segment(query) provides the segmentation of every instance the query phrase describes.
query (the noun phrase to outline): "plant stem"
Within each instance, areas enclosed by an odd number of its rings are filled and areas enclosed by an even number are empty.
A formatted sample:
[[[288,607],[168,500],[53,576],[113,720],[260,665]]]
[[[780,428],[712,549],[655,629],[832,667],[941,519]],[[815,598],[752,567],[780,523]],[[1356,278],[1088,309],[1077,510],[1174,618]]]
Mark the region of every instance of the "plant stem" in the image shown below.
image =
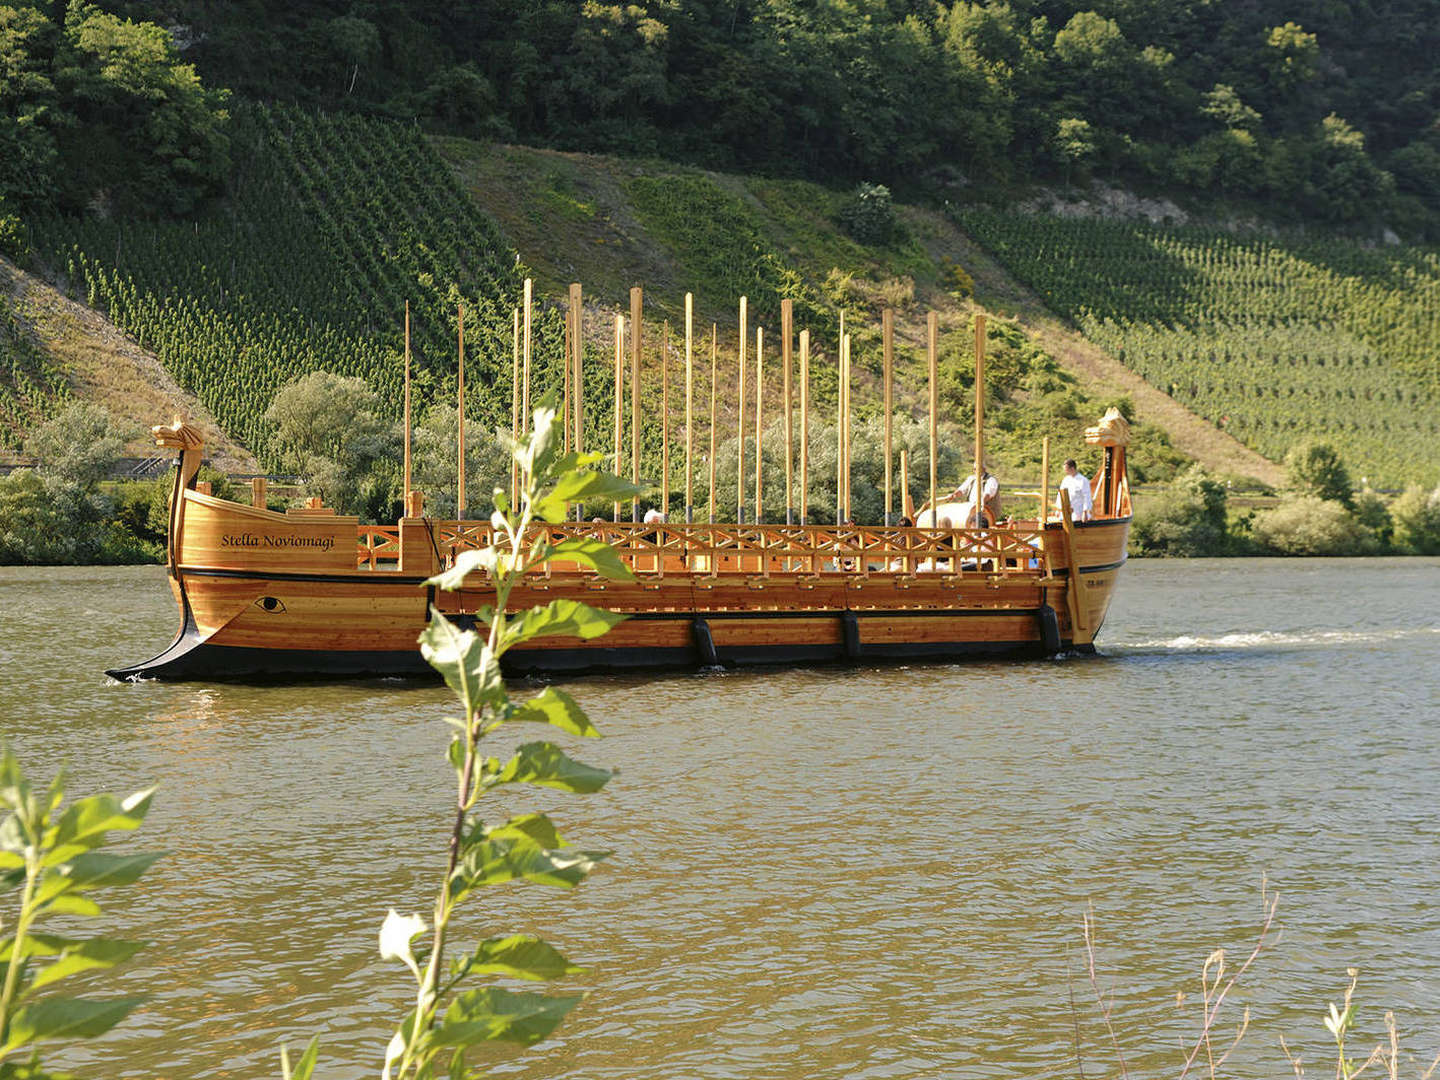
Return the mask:
[[[8,1041],[12,1007],[23,963],[25,937],[34,914],[31,905],[36,881],[40,870],[38,853],[32,846],[26,856],[26,878],[22,893],[9,962],[3,988],[0,992],[0,1045]]]

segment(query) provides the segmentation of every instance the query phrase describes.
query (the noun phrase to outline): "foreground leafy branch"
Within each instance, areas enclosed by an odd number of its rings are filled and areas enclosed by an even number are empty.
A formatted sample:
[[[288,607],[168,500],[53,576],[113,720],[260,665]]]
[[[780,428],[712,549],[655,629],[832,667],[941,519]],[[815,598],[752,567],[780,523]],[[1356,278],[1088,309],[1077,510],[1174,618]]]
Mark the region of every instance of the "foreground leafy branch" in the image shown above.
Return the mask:
[[[628,499],[639,490],[619,477],[595,470],[603,455],[560,452],[552,406],[535,411],[533,435],[517,444],[501,433],[520,471],[520,504],[512,508],[504,492],[495,491],[494,545],[460,554],[451,568],[425,583],[443,590],[458,590],[466,579],[484,573],[494,590],[494,603],[474,614],[483,631],[464,629],[435,609],[420,640],[421,652],[454,692],[464,715],[446,721],[454,730],[446,755],[456,777],[456,797],[444,871],[429,918],[390,910],[379,933],[381,955],[405,964],[415,982],[415,1002],[386,1047],[382,1075],[388,1080],[470,1077],[466,1053],[482,1043],[504,1041],[529,1046],[549,1036],[582,996],[510,991],[493,985],[462,989],[472,977],[486,975],[534,981],[553,980],[582,970],[541,938],[523,934],[489,937],[466,951],[447,957],[451,925],[457,909],[481,888],[518,879],[565,890],[579,885],[608,852],[572,848],[544,813],[528,813],[489,825],[475,813],[480,798],[508,784],[527,784],[582,794],[601,790],[613,773],[574,760],[552,741],[526,741],[505,761],[484,754],[481,742],[505,725],[542,722],[581,738],[600,734],[575,699],[553,687],[520,704],[511,700],[501,674],[501,660],[508,650],[548,634],[596,638],[624,618],[572,600],[559,600],[512,615],[507,610],[510,594],[526,574],[554,558],[584,565],[615,581],[632,576],[608,544],[576,537],[552,544],[535,524],[562,522],[571,503]],[[309,1080],[316,1066],[318,1044],[314,1039],[294,1066],[282,1055],[285,1080]]]
[[[40,922],[48,916],[93,917],[102,913],[93,893],[102,888],[132,884],[160,857],[159,853],[115,854],[98,850],[113,832],[137,830],[149,808],[153,790],[140,791],[123,800],[104,794],[77,800],[60,812],[65,793],[63,772],[41,791],[32,787],[8,748],[0,757],[0,805],[8,812],[0,826],[0,890],[19,896],[0,910],[0,1078],[2,1080],[63,1080],[62,1075],[42,1068],[36,1044],[57,1039],[91,1038],[104,1034],[145,999],[141,997],[85,998],[39,992],[82,972],[112,968],[133,956],[146,943],[105,937],[86,938],[41,931]]]

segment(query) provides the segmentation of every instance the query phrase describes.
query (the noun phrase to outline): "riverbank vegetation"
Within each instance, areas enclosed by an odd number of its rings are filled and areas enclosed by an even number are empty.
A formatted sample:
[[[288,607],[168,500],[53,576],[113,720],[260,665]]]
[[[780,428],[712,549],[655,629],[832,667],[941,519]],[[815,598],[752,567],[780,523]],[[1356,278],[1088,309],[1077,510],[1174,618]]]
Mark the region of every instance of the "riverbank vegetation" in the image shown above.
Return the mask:
[[[1387,498],[1362,481],[1358,489],[1335,448],[1323,443],[1308,443],[1295,448],[1287,458],[1288,483],[1277,501],[1265,508],[1236,511],[1229,504],[1234,478],[1218,478],[1193,465],[1163,492],[1140,501],[1129,542],[1132,556],[1214,556],[1239,555],[1332,556],[1399,554],[1440,555],[1440,485],[1431,490],[1413,484],[1395,498]]]

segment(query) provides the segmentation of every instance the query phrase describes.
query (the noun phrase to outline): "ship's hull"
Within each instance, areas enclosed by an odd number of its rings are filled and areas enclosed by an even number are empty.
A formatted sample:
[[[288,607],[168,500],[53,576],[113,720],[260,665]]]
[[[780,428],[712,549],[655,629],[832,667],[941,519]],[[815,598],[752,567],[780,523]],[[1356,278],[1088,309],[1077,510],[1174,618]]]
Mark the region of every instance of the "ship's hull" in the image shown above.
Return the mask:
[[[527,580],[510,595],[512,611],[569,597],[630,616],[596,640],[550,636],[505,655],[512,675],[703,669],[711,667],[1036,657],[1092,649],[1125,555],[1129,518],[1076,525],[1068,535],[1055,525],[1035,531],[1026,552],[1043,552],[1043,559],[978,558],[900,565],[894,559],[806,560],[742,554],[722,573],[713,535],[665,527],[705,557],[633,556],[638,580],[619,585],[564,567]],[[482,582],[451,594],[424,586],[443,556],[432,525],[408,519],[393,530],[399,551],[391,568],[355,569],[355,520],[328,516],[294,518],[184,490],[184,514],[171,577],[183,624],[173,644],[153,659],[109,672],[116,678],[227,679],[427,674],[416,644],[432,606],[463,626],[494,599]],[[1070,581],[1072,556],[1079,579]]]

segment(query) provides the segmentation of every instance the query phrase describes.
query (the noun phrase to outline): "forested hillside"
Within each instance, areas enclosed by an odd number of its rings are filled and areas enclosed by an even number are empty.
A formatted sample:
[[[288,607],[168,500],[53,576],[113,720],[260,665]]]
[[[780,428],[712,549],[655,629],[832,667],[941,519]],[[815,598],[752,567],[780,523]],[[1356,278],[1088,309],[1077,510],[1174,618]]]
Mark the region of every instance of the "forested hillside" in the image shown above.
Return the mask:
[[[522,0],[440,5],[391,0],[365,2],[134,0],[102,6],[170,25],[204,78],[249,96],[378,113],[444,132],[603,152],[654,154],[730,170],[944,189],[951,198],[991,195],[1035,179],[1065,182],[1090,174],[1211,196],[1257,200],[1270,214],[1340,222],[1386,222],[1404,233],[1433,229],[1440,198],[1440,68],[1440,6],[1430,0],[1229,3],[1182,0],[999,0],[987,3],[904,0],[667,0],[620,4]]]

